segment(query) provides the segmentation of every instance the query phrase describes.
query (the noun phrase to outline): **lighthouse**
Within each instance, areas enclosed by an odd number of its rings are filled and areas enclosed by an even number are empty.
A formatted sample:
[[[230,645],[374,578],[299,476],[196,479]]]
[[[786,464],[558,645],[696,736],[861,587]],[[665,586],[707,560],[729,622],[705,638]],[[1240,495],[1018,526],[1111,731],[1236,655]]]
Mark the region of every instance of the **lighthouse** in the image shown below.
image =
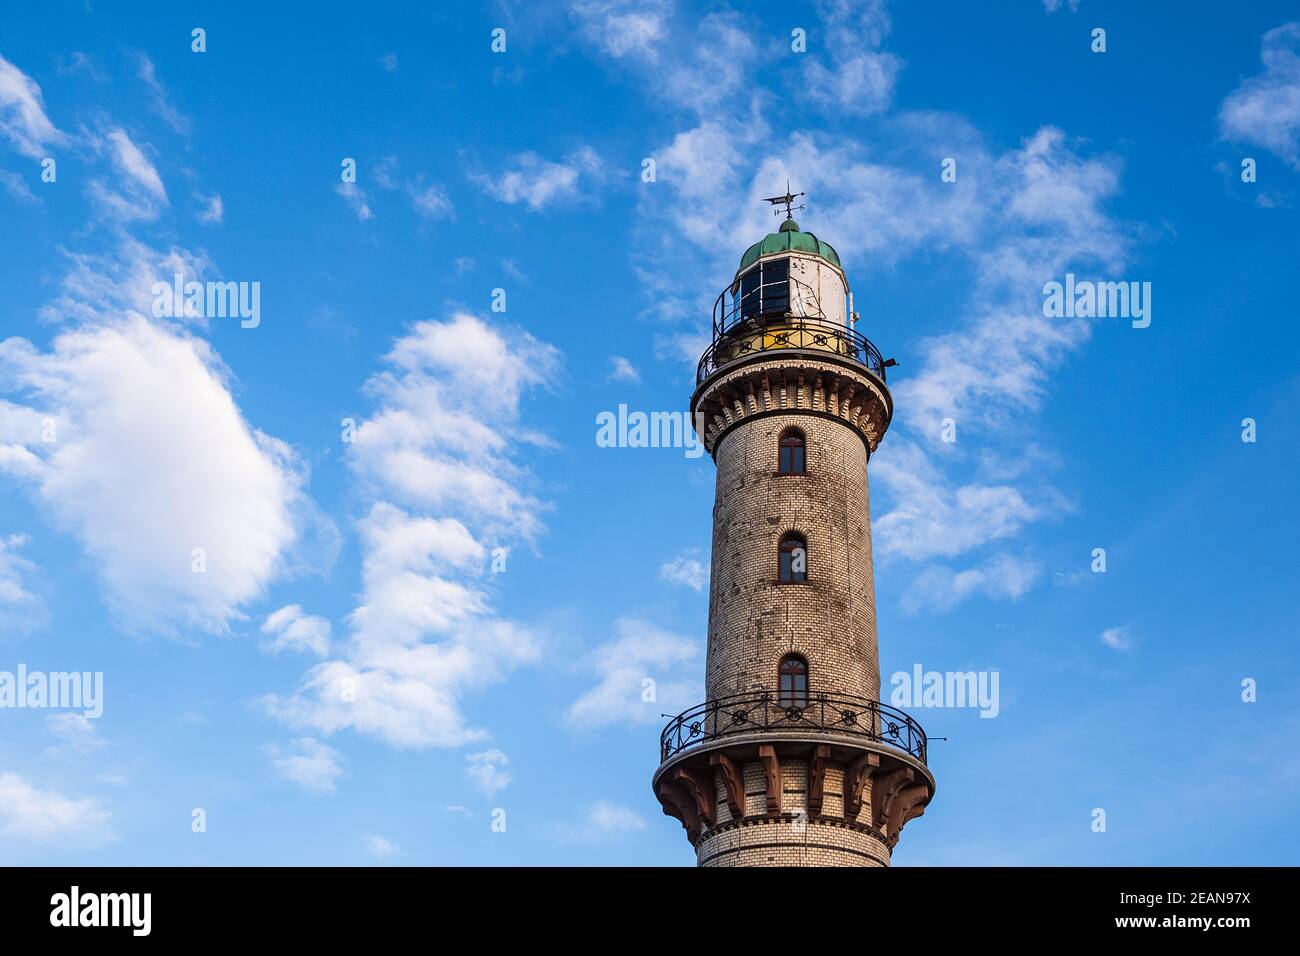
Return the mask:
[[[704,701],[673,718],[661,733],[659,763],[651,784],[665,813],[681,821],[699,866],[888,866],[904,825],[922,814],[935,792],[924,731],[913,718],[881,701],[868,479],[870,463],[894,414],[885,371],[893,366],[859,330],[850,286],[835,248],[794,221],[796,194],[767,199],[786,213],[779,229],[745,249],[733,279],[714,302],[711,343],[700,360],[691,402],[692,420],[716,466]]]

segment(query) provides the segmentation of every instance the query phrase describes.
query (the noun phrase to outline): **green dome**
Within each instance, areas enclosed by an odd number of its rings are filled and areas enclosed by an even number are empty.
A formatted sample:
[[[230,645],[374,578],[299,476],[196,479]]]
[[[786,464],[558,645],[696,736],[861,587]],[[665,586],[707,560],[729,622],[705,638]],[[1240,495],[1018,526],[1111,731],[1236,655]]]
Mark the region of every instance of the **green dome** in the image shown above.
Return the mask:
[[[779,232],[767,235],[764,239],[748,248],[743,255],[737,272],[742,272],[761,257],[788,251],[805,253],[820,256],[838,268],[842,268],[838,255],[829,244],[817,238],[814,234],[801,231],[797,223],[791,218],[782,223]]]

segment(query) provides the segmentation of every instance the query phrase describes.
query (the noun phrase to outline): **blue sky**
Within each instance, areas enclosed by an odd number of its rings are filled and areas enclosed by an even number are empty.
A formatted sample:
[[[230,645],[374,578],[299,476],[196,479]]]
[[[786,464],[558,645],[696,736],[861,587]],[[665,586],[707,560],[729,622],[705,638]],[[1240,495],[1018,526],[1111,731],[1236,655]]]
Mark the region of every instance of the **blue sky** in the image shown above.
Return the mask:
[[[867,335],[900,365],[891,376],[897,417],[870,468],[882,671],[997,671],[1000,712],[921,707],[939,792],[896,850],[896,864],[1294,864],[1300,789],[1296,622],[1297,201],[1300,196],[1300,23],[1294,5],[1070,2],[701,4],[578,0],[437,10],[415,3],[308,16],[253,4],[149,5],[129,15],[82,3],[28,4],[7,14],[0,48],[0,670],[103,672],[104,714],[0,708],[0,862],[100,864],[691,864],[690,847],[649,791],[662,717],[702,699],[713,467],[676,449],[597,448],[595,418],[603,410],[684,410],[715,297],[746,247],[776,225],[761,197],[805,189],[801,223],[839,249]],[[1041,287],[1066,275],[1152,283],[1152,323],[1044,318]],[[154,282],[185,277],[260,284],[260,321],[153,315]]]

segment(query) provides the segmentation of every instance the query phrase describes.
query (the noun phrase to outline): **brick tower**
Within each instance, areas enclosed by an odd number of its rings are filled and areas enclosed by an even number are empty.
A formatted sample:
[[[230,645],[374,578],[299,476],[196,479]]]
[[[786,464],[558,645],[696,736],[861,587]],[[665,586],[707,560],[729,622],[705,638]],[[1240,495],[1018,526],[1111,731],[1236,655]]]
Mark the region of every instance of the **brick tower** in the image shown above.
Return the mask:
[[[665,813],[681,820],[701,866],[887,866],[903,825],[922,813],[935,791],[922,728],[905,714],[881,702],[868,489],[868,463],[890,423],[894,403],[884,380],[888,361],[855,328],[852,296],[836,251],[793,221],[788,193],[782,227],[745,251],[734,280],[715,302],[712,343],[699,362],[691,415],[716,465],[705,702],[676,717],[661,734],[661,761],[652,782]]]

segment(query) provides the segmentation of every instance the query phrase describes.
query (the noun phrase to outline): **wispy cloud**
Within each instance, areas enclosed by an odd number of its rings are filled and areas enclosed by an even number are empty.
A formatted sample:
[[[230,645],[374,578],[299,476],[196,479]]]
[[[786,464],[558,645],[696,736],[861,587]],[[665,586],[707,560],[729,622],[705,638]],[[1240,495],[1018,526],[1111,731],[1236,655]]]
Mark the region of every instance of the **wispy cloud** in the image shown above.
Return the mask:
[[[40,202],[28,186],[26,180],[19,174],[10,170],[0,169],[0,183],[13,198],[24,203],[34,204]]]
[[[16,773],[0,773],[0,833],[10,839],[40,843],[49,843],[75,839],[81,843],[94,845],[114,839],[110,824],[111,814],[99,799],[91,798],[71,798],[55,790],[38,788]]]
[[[498,749],[492,749],[481,752],[467,755],[466,773],[477,788],[490,798],[503,789],[511,782],[511,776],[505,768],[510,763],[507,755]]]
[[[400,853],[400,847],[393,842],[379,835],[372,835],[366,838],[367,852],[376,859],[383,859],[391,857]]]
[[[880,48],[891,27],[884,1],[818,0],[817,9],[824,22],[822,50],[809,54],[805,72],[805,93],[813,101],[842,114],[863,115],[881,112],[889,106],[902,63],[899,57]]]
[[[702,115],[712,112],[742,91],[761,61],[752,23],[733,11],[717,11],[698,18],[665,0],[576,0],[569,6],[585,43],[599,55],[628,70],[654,91],[655,96]]]
[[[11,633],[25,633],[43,626],[49,616],[44,602],[29,590],[28,579],[37,572],[35,564],[19,553],[29,540],[27,534],[13,533],[0,538],[0,628]],[[14,452],[0,444],[0,472],[5,471],[5,456]],[[0,422],[5,416],[7,403],[0,401]],[[0,432],[0,442],[4,438]]]
[[[363,222],[373,218],[373,213],[370,207],[368,199],[364,191],[359,188],[355,182],[341,182],[335,185],[335,193],[343,198],[349,207],[357,217],[359,221]]]
[[[156,168],[124,130],[117,128],[109,131],[106,136],[112,148],[112,157],[119,171],[141,186],[149,194],[163,204],[167,203],[167,195],[160,176]]]
[[[556,835],[565,842],[588,843],[604,843],[646,828],[646,821],[631,808],[605,800],[598,800],[589,806],[584,817],[576,822],[559,824],[556,828]]]
[[[690,588],[698,593],[702,591],[708,580],[708,569],[696,558],[690,552],[677,556],[670,561],[662,565],[660,569],[660,579]]]
[[[305,614],[299,605],[291,604],[280,608],[267,617],[261,627],[261,633],[271,639],[263,645],[271,654],[283,651],[308,651],[324,657],[330,650],[331,626],[328,620],[322,617]]]
[[[165,89],[157,76],[155,66],[147,54],[140,52],[137,56],[137,75],[149,91],[151,110],[161,118],[178,133],[186,136],[190,130],[190,121],[173,106]]]
[[[203,204],[197,215],[198,220],[201,224],[208,225],[220,224],[223,220],[224,212],[222,197],[218,194],[207,197],[198,197]]]
[[[39,159],[45,157],[48,146],[63,144],[68,138],[56,128],[45,113],[40,86],[13,64],[0,55],[0,133],[18,153],[30,158]]]
[[[549,206],[590,200],[594,189],[603,180],[603,163],[591,147],[581,147],[557,162],[544,159],[534,152],[526,152],[514,157],[513,167],[495,176],[472,173],[470,178],[482,186],[495,198],[507,204],[523,204],[535,212]]]
[[[344,775],[340,752],[310,736],[292,740],[287,750],[274,745],[267,747],[267,753],[275,773],[278,777],[297,784],[314,793],[331,794],[336,791],[338,779]]]
[[[1261,43],[1262,73],[1244,80],[1224,101],[1219,112],[1220,133],[1223,138],[1261,146],[1300,171],[1300,22],[1290,22],[1264,33]]]
[[[660,721],[662,712],[677,713],[701,699],[703,691],[696,671],[701,651],[700,642],[662,629],[648,622],[632,618],[620,618],[616,623],[617,637],[591,651],[588,666],[599,676],[599,682],[571,704],[566,713],[566,721],[572,728],[589,729],[619,723],[652,724]]]
[[[607,378],[611,381],[626,382],[636,384],[641,381],[640,375],[630,361],[624,356],[610,356],[611,370]]]
[[[979,565],[958,571],[939,565],[927,565],[914,579],[902,598],[904,609],[913,613],[924,610],[938,612],[946,611],[972,595],[980,594],[993,599],[1016,599],[1027,593],[1039,576],[1041,570],[1036,563],[998,553]]]
[[[1100,636],[1100,641],[1109,648],[1120,651],[1128,651],[1133,649],[1133,643],[1130,636],[1130,628],[1126,626],[1117,626],[1105,629]]]

